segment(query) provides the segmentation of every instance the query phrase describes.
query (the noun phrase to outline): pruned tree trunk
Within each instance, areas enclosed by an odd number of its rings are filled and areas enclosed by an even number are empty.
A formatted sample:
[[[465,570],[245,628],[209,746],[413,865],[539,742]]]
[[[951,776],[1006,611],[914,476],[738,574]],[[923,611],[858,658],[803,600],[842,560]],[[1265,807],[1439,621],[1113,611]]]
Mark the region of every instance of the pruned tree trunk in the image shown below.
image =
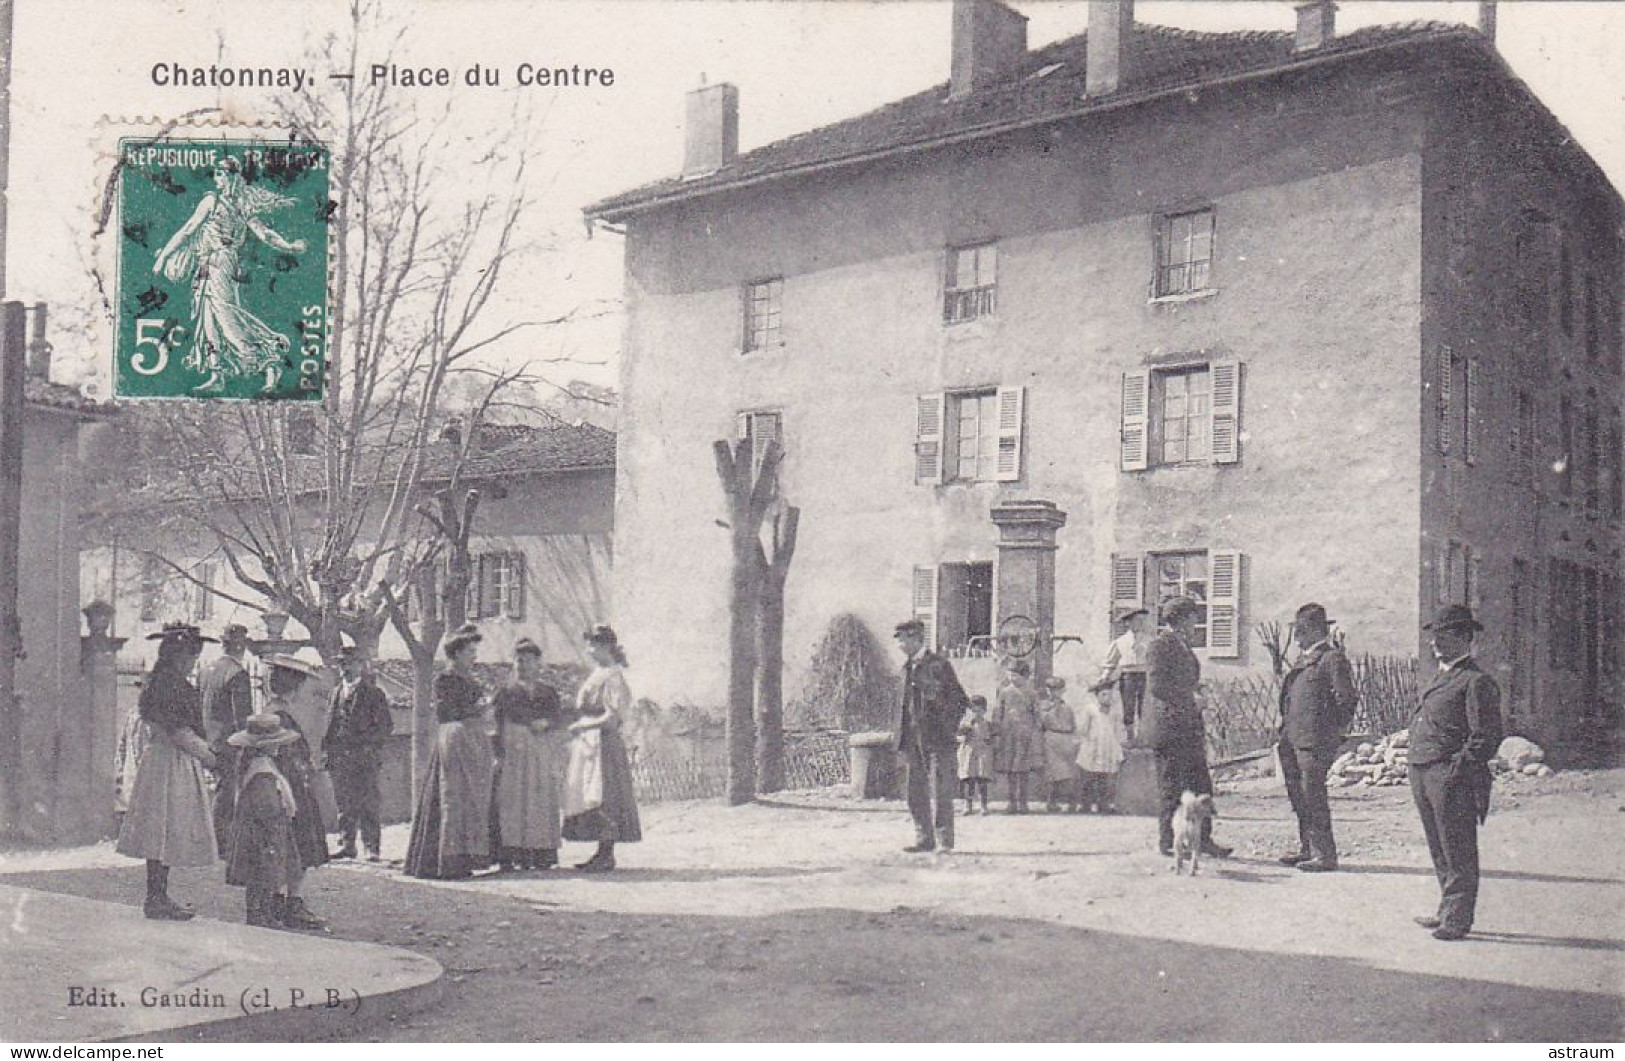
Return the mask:
[[[728,506],[733,558],[730,599],[728,710],[725,723],[728,755],[727,799],[734,806],[751,801],[755,795],[756,766],[755,737],[756,622],[762,573],[760,536],[762,525],[776,490],[776,470],[782,455],[777,443],[769,442],[760,461],[754,460],[751,441],[744,439],[732,445],[725,441],[714,442],[714,456]]]
[[[757,792],[762,793],[780,792],[785,786],[785,767],[783,693],[783,632],[785,608],[785,585],[797,538],[800,510],[792,505],[775,515],[770,528],[770,545],[765,549],[758,538],[758,559],[760,574],[757,632],[756,717],[757,726],[756,765]]]

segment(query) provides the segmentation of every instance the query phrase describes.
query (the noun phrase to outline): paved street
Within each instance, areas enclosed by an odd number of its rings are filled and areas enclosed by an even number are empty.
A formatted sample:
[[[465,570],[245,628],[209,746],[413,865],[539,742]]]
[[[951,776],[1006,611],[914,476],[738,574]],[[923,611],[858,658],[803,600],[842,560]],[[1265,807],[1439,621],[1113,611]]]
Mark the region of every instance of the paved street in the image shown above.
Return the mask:
[[[961,823],[961,850],[950,857],[902,854],[910,830],[898,805],[855,804],[829,795],[790,795],[772,806],[658,805],[647,809],[648,842],[623,849],[625,871],[603,878],[555,872],[432,885],[367,865],[315,873],[311,904],[334,919],[336,936],[397,945],[433,958],[447,969],[441,1002],[379,1015],[352,1030],[359,1039],[657,1039],[748,1038],[1189,1040],[1618,1040],[1625,1030],[1624,771],[1527,780],[1501,791],[1485,837],[1486,878],[1477,937],[1442,945],[1409,923],[1437,897],[1405,789],[1339,790],[1334,797],[1348,872],[1319,877],[1300,876],[1269,859],[1289,834],[1285,801],[1266,781],[1248,781],[1221,799],[1220,833],[1239,855],[1192,878],[1175,878],[1151,849],[1153,826],[1146,819],[1052,816],[971,818]],[[133,903],[139,899],[141,870],[101,850],[9,859],[1,881]],[[177,873],[177,889],[209,916],[240,920],[241,892],[218,884],[218,873]],[[394,829],[385,845],[404,846],[404,829]]]

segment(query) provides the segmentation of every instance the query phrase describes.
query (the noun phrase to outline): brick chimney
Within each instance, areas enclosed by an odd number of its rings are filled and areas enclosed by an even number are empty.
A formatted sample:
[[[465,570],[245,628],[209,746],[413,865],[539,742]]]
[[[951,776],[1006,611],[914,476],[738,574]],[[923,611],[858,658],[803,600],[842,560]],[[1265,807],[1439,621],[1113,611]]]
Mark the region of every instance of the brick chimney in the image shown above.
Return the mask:
[[[1492,0],[1487,0],[1478,4],[1478,28],[1493,44],[1496,34],[1497,4]]]
[[[686,96],[685,146],[682,176],[686,179],[708,175],[733,162],[738,155],[738,90],[734,85],[726,83],[706,85],[702,76],[702,84]]]
[[[1011,79],[1018,73],[1027,50],[1027,18],[998,0],[954,0],[953,11],[950,98],[963,97],[978,89]]]
[[[28,345],[27,366],[29,374],[43,380],[49,380],[50,376],[52,353],[52,346],[47,337],[48,310],[46,302],[38,302],[33,308],[32,316],[33,322],[32,337]]]
[[[1092,0],[1089,7],[1089,19],[1086,37],[1086,95],[1092,97],[1112,94],[1133,78],[1131,42],[1134,22],[1134,0]]]
[[[1311,0],[1296,6],[1297,24],[1294,42],[1294,52],[1311,51],[1330,43],[1335,36],[1335,13],[1338,6],[1331,0]]]

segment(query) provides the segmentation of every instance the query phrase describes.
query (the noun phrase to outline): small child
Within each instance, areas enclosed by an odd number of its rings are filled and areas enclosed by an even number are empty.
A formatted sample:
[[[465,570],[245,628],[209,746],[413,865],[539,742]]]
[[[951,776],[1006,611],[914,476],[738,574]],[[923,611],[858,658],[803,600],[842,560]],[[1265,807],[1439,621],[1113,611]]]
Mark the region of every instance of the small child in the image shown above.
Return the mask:
[[[227,884],[246,887],[246,922],[253,927],[285,928],[284,920],[278,915],[277,897],[304,876],[292,825],[297,808],[292,789],[277,760],[278,751],[301,739],[297,731],[285,726],[276,714],[257,714],[246,720],[245,728],[226,739],[228,744],[240,750],[238,786],[226,875]]]
[[[962,794],[966,801],[965,814],[974,814],[973,797],[979,795],[983,815],[988,814],[988,789],[993,767],[993,728],[987,719],[988,701],[983,695],[971,696],[971,716],[961,722],[958,731],[960,742],[958,753],[958,772],[961,780]]]
[[[1081,708],[1078,714],[1078,734],[1081,741],[1076,761],[1083,772],[1082,797],[1085,807],[1093,813],[1116,813],[1114,802],[1115,776],[1123,759],[1122,736],[1117,721],[1106,706],[1091,692],[1081,696]]]

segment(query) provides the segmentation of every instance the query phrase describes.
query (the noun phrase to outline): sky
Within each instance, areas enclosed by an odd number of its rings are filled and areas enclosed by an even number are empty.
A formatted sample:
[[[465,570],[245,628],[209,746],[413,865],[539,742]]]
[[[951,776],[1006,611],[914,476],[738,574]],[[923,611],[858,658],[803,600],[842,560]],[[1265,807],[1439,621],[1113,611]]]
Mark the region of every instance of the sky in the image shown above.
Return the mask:
[[[704,78],[739,87],[741,151],[857,114],[947,79],[951,4],[918,0],[387,0],[385,12],[402,34],[393,56],[401,67],[448,69],[453,86],[392,89],[423,109],[447,106],[462,137],[447,160],[444,197],[455,202],[474,152],[486,138],[510,136],[517,106],[534,128],[533,207],[523,219],[527,238],[546,248],[512,276],[492,323],[576,310],[584,319],[561,328],[523,332],[493,348],[493,356],[508,363],[542,357],[570,359],[545,369],[561,383],[574,378],[613,384],[620,336],[621,240],[602,232],[589,239],[579,211],[594,200],[676,172],[681,162],[683,96]],[[53,319],[77,326],[55,338],[57,378],[73,380],[105,373],[111,354],[92,276],[108,241],[91,238],[95,211],[118,138],[140,128],[132,123],[219,105],[244,118],[274,117],[273,90],[159,87],[151,81],[154,64],[294,67],[314,75],[309,92],[334,93],[339,85],[307,60],[314,44],[343,25],[348,3],[331,0],[15,0],[7,297],[54,304]],[[1625,187],[1625,48],[1625,1],[1576,3],[1521,0],[1499,4],[1498,45],[1513,70],[1531,86],[1619,187]],[[1292,29],[1293,4],[1274,0],[1143,2],[1135,5],[1138,20],[1197,29]],[[1424,19],[1472,23],[1478,3],[1350,2],[1339,5],[1338,28]],[[1088,4],[1079,0],[1014,0],[1028,18],[1030,47],[1084,31]],[[520,87],[515,74],[523,63],[544,67],[577,65],[615,71],[611,87]],[[501,71],[502,86],[473,88],[456,83],[471,64]],[[362,66],[389,59],[392,30],[363,44]]]

